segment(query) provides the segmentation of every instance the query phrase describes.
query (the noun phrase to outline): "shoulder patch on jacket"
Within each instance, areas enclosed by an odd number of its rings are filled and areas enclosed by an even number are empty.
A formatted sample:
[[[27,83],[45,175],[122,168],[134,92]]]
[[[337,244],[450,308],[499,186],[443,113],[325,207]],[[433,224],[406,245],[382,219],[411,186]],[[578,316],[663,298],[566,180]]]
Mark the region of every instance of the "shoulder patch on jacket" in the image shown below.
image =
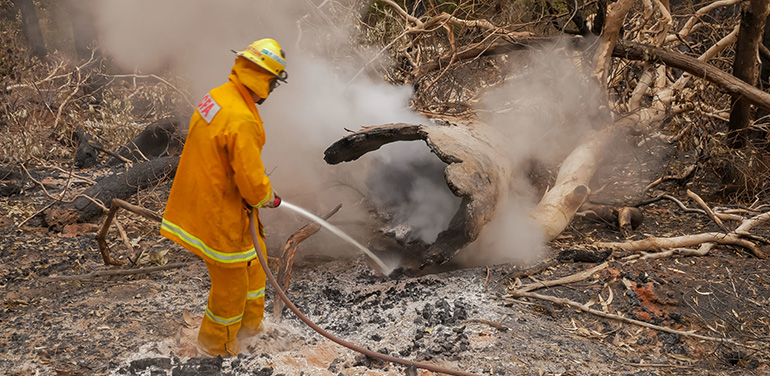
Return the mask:
[[[214,117],[221,108],[221,107],[211,96],[208,92],[203,98],[196,109],[207,123],[210,123]]]

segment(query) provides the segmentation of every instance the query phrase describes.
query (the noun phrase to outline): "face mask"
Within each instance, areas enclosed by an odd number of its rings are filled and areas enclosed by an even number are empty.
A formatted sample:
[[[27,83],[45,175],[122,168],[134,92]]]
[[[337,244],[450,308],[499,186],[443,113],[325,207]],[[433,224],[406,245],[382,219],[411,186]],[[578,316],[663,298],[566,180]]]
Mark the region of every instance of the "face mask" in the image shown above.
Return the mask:
[[[281,72],[281,76],[271,79],[269,85],[269,89],[268,94],[272,93],[272,91],[276,88],[280,86],[280,80],[281,80],[285,81],[288,75],[287,75],[285,71]],[[255,103],[262,105],[261,104],[267,99],[265,98],[261,98],[260,100]]]

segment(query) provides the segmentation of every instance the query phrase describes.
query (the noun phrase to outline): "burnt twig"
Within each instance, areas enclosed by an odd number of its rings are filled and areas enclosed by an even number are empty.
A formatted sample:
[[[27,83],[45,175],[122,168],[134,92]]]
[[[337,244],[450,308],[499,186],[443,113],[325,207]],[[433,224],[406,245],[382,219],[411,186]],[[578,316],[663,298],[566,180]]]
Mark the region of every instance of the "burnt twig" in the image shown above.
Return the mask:
[[[161,222],[162,218],[159,214],[149,210],[129,203],[119,199],[113,199],[107,216],[97,236],[97,242],[104,261],[106,265],[115,265],[119,266],[125,264],[124,262],[113,259],[110,255],[105,238],[111,224],[119,208],[122,208],[143,216],[157,222]]]

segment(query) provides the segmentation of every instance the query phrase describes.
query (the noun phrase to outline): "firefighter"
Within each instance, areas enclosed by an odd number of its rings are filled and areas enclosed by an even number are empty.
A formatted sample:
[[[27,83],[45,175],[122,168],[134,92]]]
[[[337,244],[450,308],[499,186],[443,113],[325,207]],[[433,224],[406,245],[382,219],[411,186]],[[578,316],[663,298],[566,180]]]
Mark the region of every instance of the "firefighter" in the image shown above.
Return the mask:
[[[277,207],[280,202],[264,169],[260,154],[266,139],[263,124],[255,104],[262,104],[276,86],[287,79],[285,53],[274,39],[262,39],[250,44],[244,51],[233,51],[237,55],[228,82],[210,91],[203,97],[190,121],[189,130],[162,221],[161,234],[201,257],[205,261],[211,282],[207,306],[198,335],[198,352],[208,356],[233,356],[239,353],[239,338],[253,336],[261,330],[264,308],[265,274],[255,253],[260,251],[266,256],[263,225],[259,220],[259,249],[255,249],[250,236],[248,211],[263,208]]]

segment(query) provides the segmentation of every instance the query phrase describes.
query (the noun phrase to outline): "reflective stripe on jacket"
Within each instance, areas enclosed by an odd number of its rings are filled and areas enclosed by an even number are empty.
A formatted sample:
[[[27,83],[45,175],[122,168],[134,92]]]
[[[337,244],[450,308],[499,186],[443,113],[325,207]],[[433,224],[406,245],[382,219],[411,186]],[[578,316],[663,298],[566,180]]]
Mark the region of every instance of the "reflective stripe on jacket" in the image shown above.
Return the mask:
[[[225,266],[240,267],[256,257],[249,230],[247,213],[244,202],[255,209],[273,198],[273,192],[261,159],[261,153],[265,140],[263,124],[252,98],[234,68],[228,82],[210,91],[201,101],[190,122],[189,131],[162,221],[161,234],[210,262],[215,262]],[[250,75],[249,84],[269,85],[270,75],[256,76]],[[260,233],[264,236],[260,222]]]

